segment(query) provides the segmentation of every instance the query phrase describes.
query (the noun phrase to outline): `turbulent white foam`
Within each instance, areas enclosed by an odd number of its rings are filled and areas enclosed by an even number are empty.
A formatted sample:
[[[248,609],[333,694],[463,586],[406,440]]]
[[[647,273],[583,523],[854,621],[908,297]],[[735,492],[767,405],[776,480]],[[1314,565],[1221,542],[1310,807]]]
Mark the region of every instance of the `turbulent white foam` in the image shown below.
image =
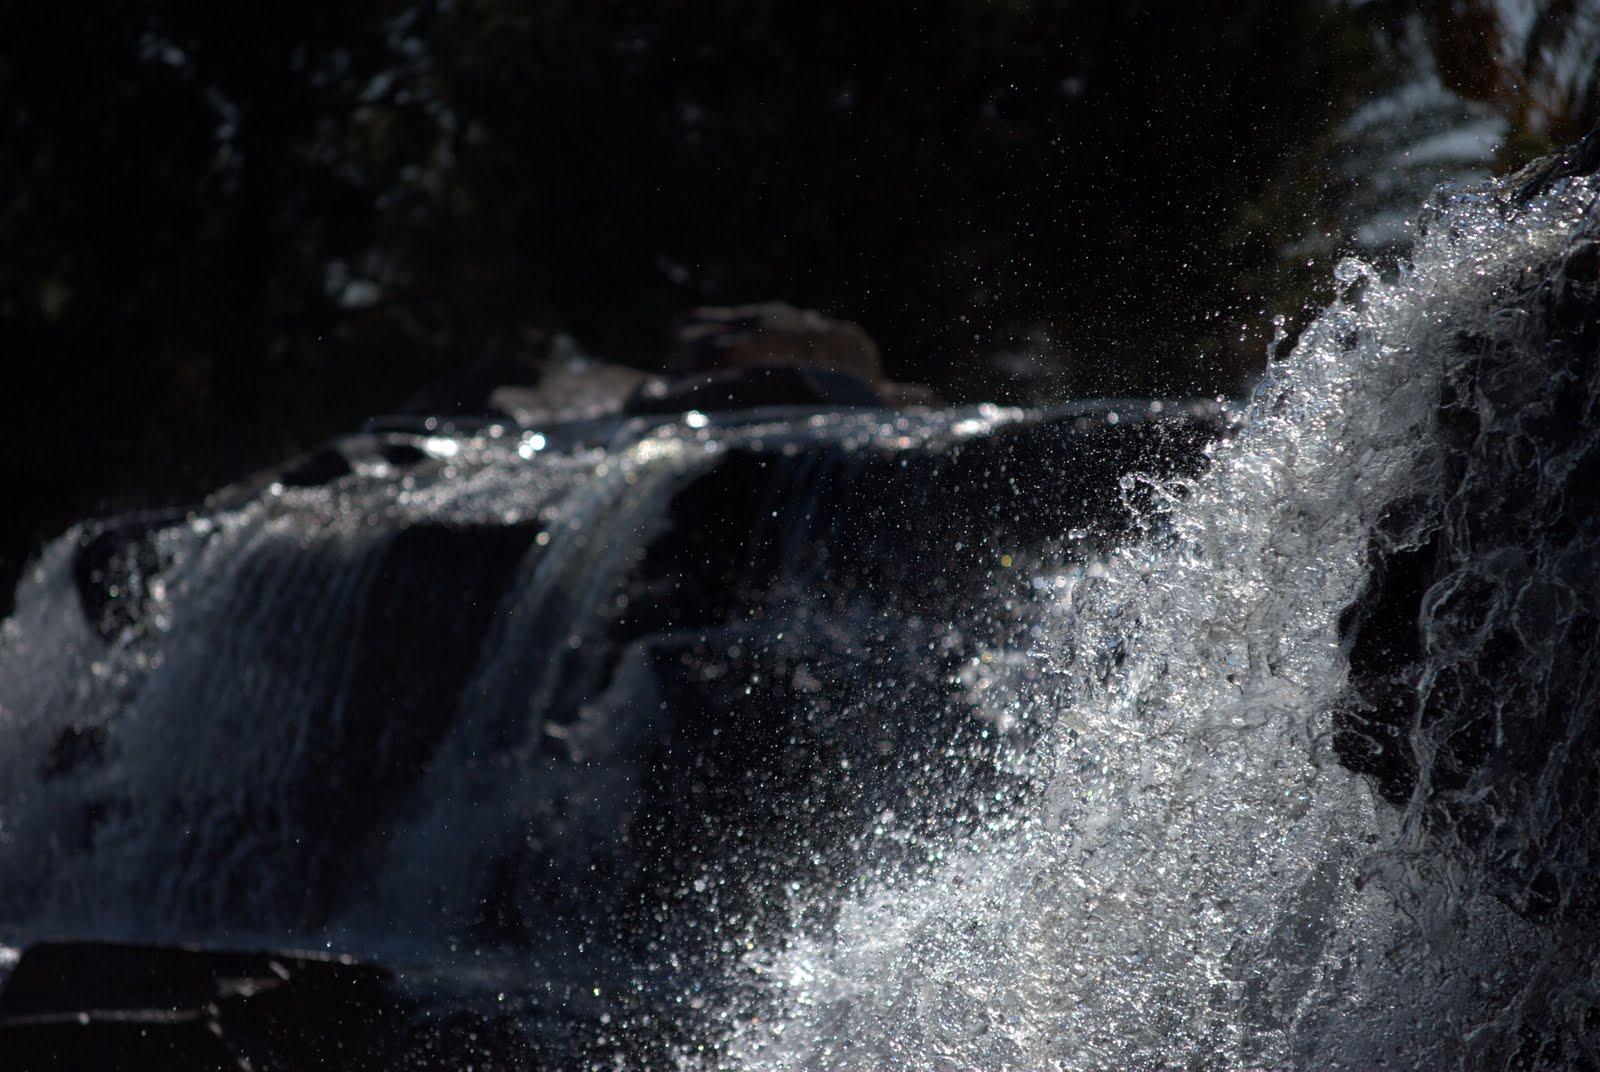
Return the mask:
[[[1559,251],[1593,194],[1578,180],[1511,221],[1495,196],[1462,194],[1444,206],[1397,280],[1385,281],[1356,261],[1339,267],[1339,295],[1259,389],[1241,433],[1215,448],[1212,466],[1199,479],[1144,488],[1167,506],[1168,530],[1073,576],[1052,635],[1062,684],[1046,709],[1019,712],[1037,726],[1038,792],[1018,831],[976,831],[919,880],[867,884],[827,928],[797,931],[748,962],[763,997],[729,1011],[725,1058],[730,1067],[784,1069],[1470,1068],[1499,1032],[1502,1007],[1552,939],[1429,857],[1416,812],[1388,808],[1331,754],[1331,711],[1346,681],[1337,620],[1364,583],[1369,535],[1386,505],[1433,490],[1441,477],[1431,444],[1443,377],[1464,329],[1492,339],[1506,332],[1493,317],[1519,273]],[[1447,905],[1428,917],[1416,905]]]

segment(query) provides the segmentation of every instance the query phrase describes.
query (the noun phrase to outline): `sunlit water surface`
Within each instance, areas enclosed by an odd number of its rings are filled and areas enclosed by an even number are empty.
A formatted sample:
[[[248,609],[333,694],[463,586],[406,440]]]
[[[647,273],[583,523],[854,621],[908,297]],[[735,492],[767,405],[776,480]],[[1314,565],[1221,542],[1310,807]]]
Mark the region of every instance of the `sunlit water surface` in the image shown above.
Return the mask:
[[[1555,637],[1595,608],[1593,518],[1574,518],[1584,535],[1524,530],[1550,546],[1517,548],[1466,542],[1436,592],[1477,579],[1500,585],[1478,622],[1485,634],[1543,584],[1562,588],[1565,612],[1530,634],[1514,668],[1434,725],[1412,727],[1410,743],[1425,760],[1475,718],[1496,717],[1496,744],[1537,731],[1547,753],[1530,774],[1500,768],[1449,792],[1423,774],[1409,802],[1394,808],[1335,758],[1332,714],[1348,682],[1339,618],[1363,590],[1374,529],[1403,502],[1415,511],[1388,539],[1411,544],[1487,500],[1469,479],[1455,485],[1439,430],[1441,399],[1464,380],[1475,382],[1486,441],[1527,436],[1562,373],[1546,364],[1542,328],[1513,307],[1540,278],[1535,270],[1596,234],[1595,191],[1580,178],[1516,213],[1495,193],[1441,194],[1409,265],[1388,281],[1354,260],[1338,268],[1340,294],[1257,391],[1242,431],[1217,447],[1202,477],[1157,486],[1170,530],[1071,573],[1046,635],[1059,687],[1046,702],[1015,700],[1014,717],[1042,728],[1031,762],[1037,791],[1025,816],[974,829],[915,881],[865,881],[830,926],[801,928],[746,961],[762,996],[728,1012],[728,1066],[752,1069],[1417,1069],[1515,1067],[1593,1067],[1600,970],[1592,916],[1593,834],[1561,839],[1562,785],[1593,778],[1594,756],[1568,744],[1594,738],[1593,683],[1586,707],[1536,723]],[[1522,472],[1531,494],[1559,486],[1596,445],[1593,360],[1582,426]],[[1543,858],[1565,898],[1552,914],[1518,912],[1501,869],[1510,842],[1516,859]],[[1483,636],[1441,634],[1425,645],[1424,684],[1477,651]],[[1435,810],[1489,800],[1500,810],[1479,826],[1432,817]],[[1493,379],[1519,384],[1525,410],[1495,411]],[[1519,779],[1514,793],[1490,779]]]

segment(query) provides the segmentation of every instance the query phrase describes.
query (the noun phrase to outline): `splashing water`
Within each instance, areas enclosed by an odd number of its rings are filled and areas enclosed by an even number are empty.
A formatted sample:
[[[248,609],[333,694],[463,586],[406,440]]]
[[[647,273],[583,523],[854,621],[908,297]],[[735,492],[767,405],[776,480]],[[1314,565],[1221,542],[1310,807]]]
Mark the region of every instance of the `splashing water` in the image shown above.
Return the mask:
[[[201,512],[86,525],[44,552],[0,636],[0,940],[22,943],[46,934],[329,944],[424,967],[489,952],[494,996],[525,985],[529,1023],[615,1037],[646,1063],[683,1042],[679,1064],[751,1069],[1567,1069],[1600,1067],[1600,838],[1600,646],[1600,222],[1593,178],[1570,177],[1444,193],[1425,213],[1412,261],[1391,279],[1354,260],[1337,270],[1338,297],[1258,391],[1239,433],[1195,457],[1213,421],[1133,430],[1135,410],[1110,402],[1057,411],[789,412],[514,428],[374,427],[296,477],[224,492]],[[557,1038],[550,1063],[574,1066],[588,1043]],[[795,920],[770,937],[785,895]]]
[[[670,482],[711,454],[656,437],[613,450],[577,449],[527,464],[531,432],[519,439],[426,438],[420,470],[441,469],[446,479],[429,482],[374,456],[333,488],[272,485],[231,508],[188,520],[159,519],[146,542],[147,571],[131,570],[121,587],[140,586],[136,609],[100,621],[74,612],[73,577],[84,557],[73,533],[49,549],[19,592],[18,613],[5,624],[0,717],[9,745],[0,773],[0,857],[6,861],[0,916],[30,930],[165,939],[258,933],[265,940],[323,937],[303,923],[361,866],[358,831],[339,826],[352,801],[375,807],[420,740],[443,736],[458,751],[492,732],[538,733],[554,641],[513,657],[502,651],[519,637],[499,637],[460,701],[432,684],[429,671],[389,665],[415,659],[440,676],[474,650],[452,651],[452,634],[480,632],[463,618],[489,618],[498,596],[521,616],[493,618],[500,628],[582,628],[634,543],[596,538],[610,527],[644,529]],[[467,553],[496,561],[471,564],[449,608],[409,575]],[[363,909],[370,922],[393,928],[396,912],[440,897],[416,878],[407,892]],[[505,676],[517,676],[527,691],[520,713],[495,710]],[[434,799],[492,828],[497,821],[442,793]],[[476,895],[454,858],[433,865],[456,874],[459,896]],[[114,587],[113,611],[134,600]],[[551,532],[567,536],[545,555]]]
[[[1037,728],[1035,791],[1024,815],[938,849],[939,862],[915,880],[867,880],[827,926],[802,927],[745,963],[761,997],[727,1012],[726,1066],[773,1069],[1439,1068],[1594,1067],[1600,980],[1594,889],[1596,519],[1582,497],[1595,469],[1597,422],[1593,256],[1600,227],[1591,180],[1571,177],[1517,208],[1509,186],[1438,195],[1409,264],[1389,281],[1354,260],[1338,268],[1339,296],[1258,390],[1241,433],[1214,448],[1211,467],[1195,480],[1150,483],[1161,532],[1072,574],[1050,629],[1059,681],[1051,701],[1013,714]],[[1371,652],[1423,696],[1398,733],[1417,776],[1389,802],[1339,757],[1335,711],[1351,702],[1347,609],[1361,600],[1377,557],[1420,545],[1448,533],[1424,608],[1419,666],[1406,672],[1400,652]],[[1441,673],[1487,655],[1483,634],[1516,613],[1520,648],[1440,711]],[[1441,758],[1488,711],[1497,719],[1475,775],[1447,779]],[[1503,586],[1451,625],[1445,605],[1467,576]],[[1540,911],[1509,890],[1540,869],[1558,891]],[[1549,296],[1577,290],[1589,327],[1557,324]],[[1530,771],[1494,761],[1518,739],[1535,742]],[[1551,700],[1561,650],[1573,655],[1565,702]],[[1571,368],[1558,364],[1557,331],[1580,331]],[[1463,408],[1476,412],[1480,431],[1455,431]],[[1563,411],[1550,401],[1565,386],[1577,401]],[[1527,605],[1543,589],[1548,613]]]
[[[203,512],[126,518],[80,528],[47,549],[19,590],[17,611],[0,629],[0,934],[21,941],[52,933],[161,940],[306,942],[429,959],[458,944],[500,942],[476,935],[497,882],[556,933],[637,897],[624,879],[594,877],[633,864],[630,826],[672,721],[652,659],[687,636],[710,637],[717,616],[680,595],[666,606],[688,608],[687,627],[669,616],[627,634],[615,624],[639,565],[676,521],[672,500],[738,451],[772,482],[742,488],[782,498],[785,474],[829,463],[845,474],[869,455],[891,472],[899,453],[928,458],[1022,420],[1024,413],[987,406],[934,414],[771,412],[718,420],[577,422],[546,433],[523,429],[373,431],[344,440],[330,469],[226,491]],[[798,543],[829,541],[798,521],[782,531],[785,559],[801,565]],[[824,521],[817,502],[796,502],[798,513]]]

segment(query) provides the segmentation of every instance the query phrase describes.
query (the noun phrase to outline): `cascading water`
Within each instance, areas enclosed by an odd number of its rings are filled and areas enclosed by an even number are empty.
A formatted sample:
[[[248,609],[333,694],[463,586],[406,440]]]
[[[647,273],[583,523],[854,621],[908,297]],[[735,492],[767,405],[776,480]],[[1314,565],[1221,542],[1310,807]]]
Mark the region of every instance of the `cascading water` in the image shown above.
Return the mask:
[[[1408,265],[1387,282],[1356,261],[1340,265],[1338,297],[1258,390],[1240,434],[1216,446],[1203,476],[1152,483],[1160,531],[1050,583],[1063,591],[1044,634],[1059,681],[1054,695],[1014,713],[1036,727],[1034,792],[1021,816],[940,845],[939,860],[914,880],[865,881],[828,924],[803,927],[745,963],[762,997],[728,1013],[727,1065],[770,1069],[1591,1068],[1600,1063],[1600,952],[1595,829],[1600,680],[1597,486],[1600,443],[1600,211],[1592,178],[1566,176],[1522,192],[1513,184],[1438,195]],[[1433,548],[1417,602],[1386,606],[1372,579],[1418,548]],[[1410,643],[1352,639],[1360,613],[1411,615],[1377,630]],[[1399,702],[1352,688],[1353,675],[1411,689]]]
[[[1557,169],[1437,199],[1397,279],[1348,261],[1334,302],[1262,385],[1238,433],[1207,448],[1217,413],[1114,401],[1033,413],[984,407],[937,412],[774,410],[548,426],[381,424],[271,478],[223,492],[200,511],[88,524],[47,549],[24,583],[0,645],[0,941],[25,943],[50,932],[163,940],[326,944],[411,967],[474,965],[450,984],[543,1040],[520,1060],[573,1066],[591,1060],[757,1069],[1590,1068],[1600,1065],[1600,854],[1596,841],[1600,603],[1600,227],[1592,143]]]
[[[604,606],[665,525],[671,496],[714,465],[732,444],[868,444],[881,437],[897,448],[982,434],[1017,417],[996,412],[936,416],[907,431],[875,414],[708,427],[705,420],[567,430],[577,441],[548,442],[544,433],[497,427],[473,433],[370,436],[345,445],[350,471],[326,480],[283,478],[202,515],[138,518],[70,535],[49,549],[20,589],[16,614],[5,623],[0,712],[9,747],[0,768],[0,909],[12,927],[168,938],[236,933],[320,938],[343,910],[352,928],[394,936],[396,926],[459,935],[490,860],[521,838],[531,815],[564,813],[572,829],[544,829],[548,846],[568,847],[579,872],[594,859],[597,840],[616,835],[627,794],[601,791],[594,759],[626,752],[625,738],[648,735],[635,710],[583,714],[603,690]],[[610,803],[588,826],[560,802],[568,792]],[[396,810],[377,834],[358,825],[375,808]],[[585,758],[577,769],[550,760],[576,751]],[[423,784],[407,786],[413,768],[427,768]]]
[[[136,539],[144,563],[105,562],[106,578],[79,578],[113,597],[100,619],[71,613],[75,573],[88,572],[94,544],[70,537],[51,548],[21,590],[16,616],[8,622],[0,708],[10,746],[0,773],[7,877],[0,890],[7,917],[43,929],[171,939],[254,925],[265,935],[302,934],[346,881],[367,831],[343,827],[349,812],[393,796],[407,758],[427,739],[470,750],[485,734],[538,738],[569,634],[581,633],[646,525],[660,519],[662,490],[699,460],[677,443],[654,438],[613,451],[590,446],[527,462],[546,447],[542,434],[493,437],[425,436],[377,452],[329,490],[276,483],[230,508],[184,523],[162,518]],[[438,593],[408,580],[408,573],[469,554],[477,559],[454,577],[461,605],[429,604]],[[438,665],[481,661],[461,695],[397,664],[409,659]],[[475,889],[448,858],[425,881]],[[505,831],[446,843],[492,851]],[[430,800],[438,810],[469,789],[453,785]],[[540,629],[561,634],[536,642],[524,634]],[[433,892],[414,886],[407,895],[435,901]],[[396,630],[393,616],[415,623]]]
[[[331,946],[416,967],[494,956],[530,990],[564,977],[626,979],[652,929],[672,929],[686,973],[720,957],[731,899],[701,875],[715,853],[751,861],[750,890],[794,882],[776,817],[761,818],[790,752],[828,754],[853,774],[789,776],[789,792],[829,810],[835,841],[854,838],[847,810],[867,823],[896,794],[935,798],[923,759],[955,747],[944,735],[895,745],[904,775],[873,768],[892,721],[962,733],[965,687],[944,667],[984,644],[991,625],[954,616],[995,563],[994,538],[1020,554],[1061,530],[1019,490],[1045,473],[1028,459],[1070,443],[1104,456],[1108,481],[1087,468],[1070,514],[1092,528],[1116,514],[1114,476],[1148,449],[1192,455],[1211,418],[1189,424],[1099,405],[1036,415],[989,406],[935,413],[782,411],[582,422],[537,429],[492,424],[452,430],[429,420],[377,425],[279,473],[221,493],[201,510],[90,523],[49,547],[23,584],[0,650],[0,940],[21,943],[46,935]],[[923,542],[938,547],[946,566],[930,575],[913,560]],[[883,703],[843,694],[847,686],[882,690]],[[1019,470],[991,494],[982,489],[1011,466]]]

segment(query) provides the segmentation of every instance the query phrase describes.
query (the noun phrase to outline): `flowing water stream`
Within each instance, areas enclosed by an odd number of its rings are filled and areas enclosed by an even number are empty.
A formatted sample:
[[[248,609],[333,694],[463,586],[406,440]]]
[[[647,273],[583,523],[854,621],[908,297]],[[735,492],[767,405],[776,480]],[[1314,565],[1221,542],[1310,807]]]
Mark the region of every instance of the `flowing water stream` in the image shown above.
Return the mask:
[[[1239,434],[1217,446],[1203,476],[1157,484],[1165,532],[1068,573],[1045,634],[1058,688],[1014,715],[1040,725],[1034,795],[1021,821],[974,830],[915,880],[864,884],[828,926],[797,931],[746,965],[763,981],[763,999],[731,1015],[730,1065],[741,1068],[824,1069],[1388,1068],[1593,1067],[1600,1058],[1600,927],[1596,913],[1597,643],[1597,443],[1596,254],[1600,215],[1591,181],[1576,177],[1518,208],[1508,186],[1439,195],[1409,264],[1392,281],[1351,260],[1338,268],[1339,296],[1258,390]],[[1367,700],[1352,697],[1351,609],[1389,556],[1433,548],[1412,642],[1363,652],[1415,692],[1395,733],[1415,768],[1392,804],[1340,759]]]
[[[1113,448],[1162,408],[1115,404],[1043,414],[983,407],[921,414],[776,412],[529,428],[376,427],[318,465],[226,492],[199,511],[84,526],[47,549],[24,582],[0,644],[0,939],[15,945],[46,934],[329,945],[412,965],[494,956],[493,984],[613,1027],[674,1039],[678,1065],[754,1069],[1578,1069],[1600,1065],[1600,837],[1595,828],[1600,681],[1600,211],[1591,177],[1440,192],[1398,276],[1344,262],[1335,299],[1258,389],[1239,428],[1191,463],[1159,466]],[[615,982],[655,1011],[630,1023],[601,996]],[[750,517],[730,515],[732,473],[747,472]],[[1014,443],[1049,432],[1056,453],[1018,455]]]

